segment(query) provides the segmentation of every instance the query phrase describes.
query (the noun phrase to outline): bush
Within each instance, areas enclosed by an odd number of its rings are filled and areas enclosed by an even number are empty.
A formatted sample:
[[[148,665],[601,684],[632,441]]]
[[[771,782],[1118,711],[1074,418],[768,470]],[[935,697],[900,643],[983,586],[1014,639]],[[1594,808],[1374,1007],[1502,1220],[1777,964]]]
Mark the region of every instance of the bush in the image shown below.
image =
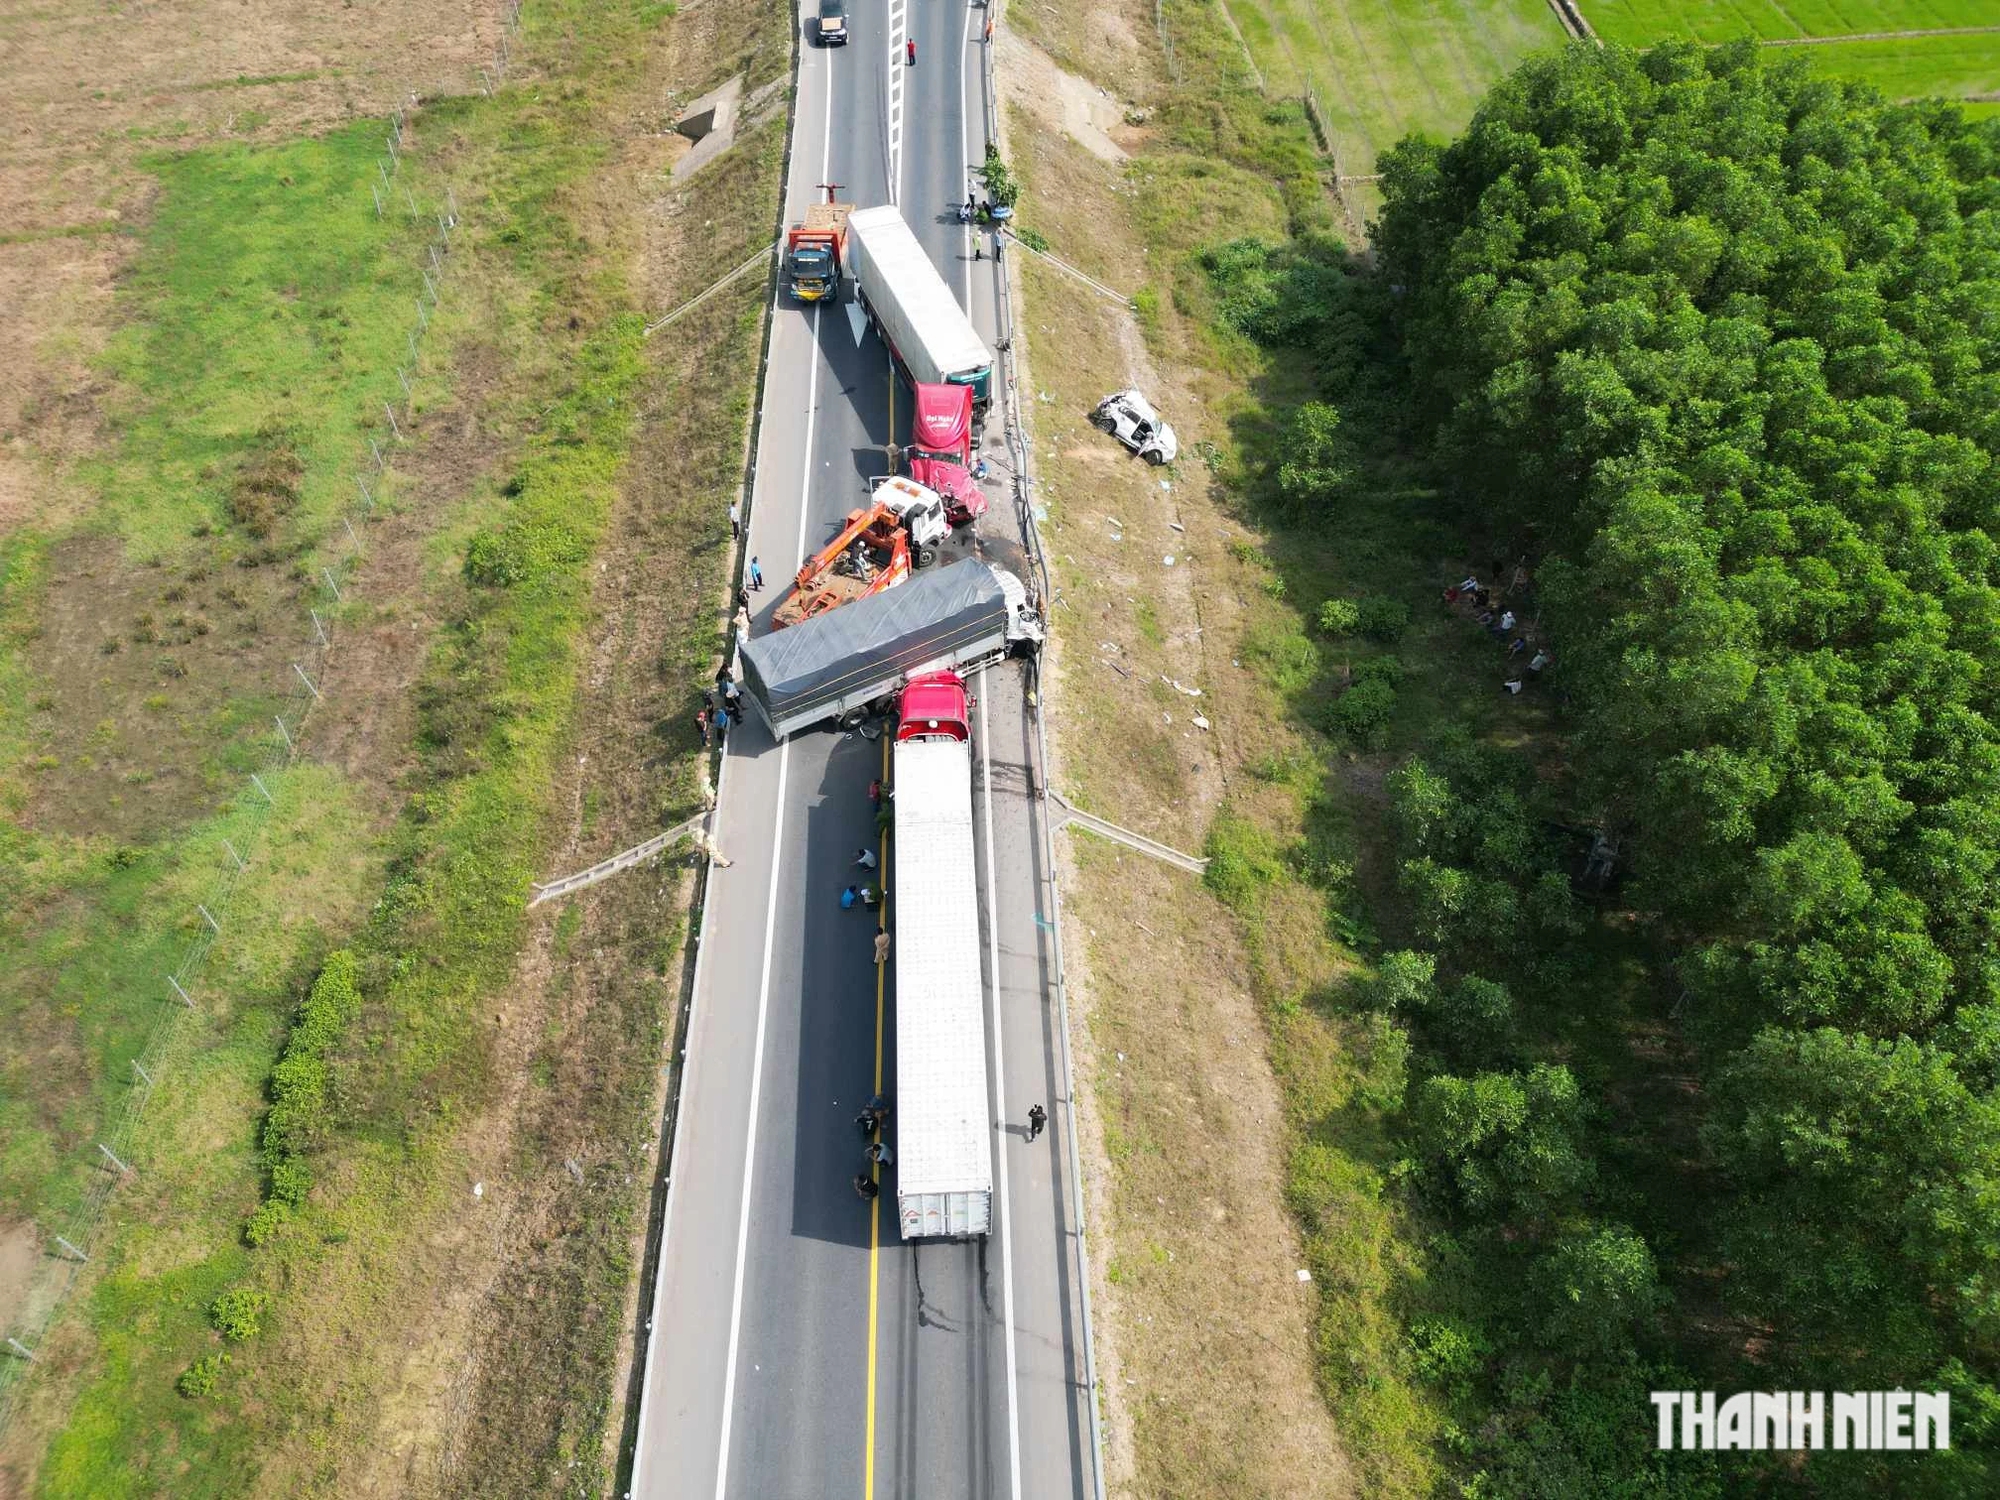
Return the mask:
[[[1340,411],[1325,403],[1307,402],[1293,411],[1287,419],[1279,448],[1281,458],[1274,471],[1278,513],[1285,522],[1299,526],[1324,519],[1352,476],[1354,464],[1353,446],[1341,428]]]
[[[1347,636],[1355,632],[1359,623],[1359,611],[1355,602],[1344,599],[1328,599],[1320,605],[1317,616],[1317,626],[1324,634],[1335,637]]]
[[[265,1292],[248,1287],[236,1287],[218,1296],[210,1306],[210,1319],[213,1326],[228,1340],[240,1342],[255,1336],[261,1329],[260,1317],[268,1299]]]
[[[1400,601],[1380,596],[1370,596],[1359,601],[1357,627],[1360,634],[1374,640],[1392,642],[1399,638],[1408,625],[1410,616],[1408,606]]]
[[[244,1224],[243,1235],[246,1244],[253,1248],[261,1247],[268,1242],[289,1219],[289,1210],[285,1204],[274,1200],[262,1204]]]
[[[176,1388],[183,1397],[193,1399],[209,1395],[216,1385],[222,1370],[230,1361],[230,1355],[225,1352],[212,1352],[196,1360],[177,1380]]]
[[[1384,682],[1392,688],[1401,684],[1405,669],[1400,659],[1392,655],[1375,655],[1355,661],[1351,669],[1352,681],[1356,684],[1371,682]]]
[[[1218,814],[1206,841],[1207,864],[1202,882],[1215,896],[1240,914],[1247,914],[1255,905],[1263,888],[1284,872],[1270,836],[1250,821],[1226,812]]]
[[[1014,237],[1031,250],[1046,254],[1049,249],[1049,243],[1045,235],[1031,228],[1021,227],[1013,231]],[[1151,314],[1156,317],[1158,309],[1157,293],[1143,288],[1134,298],[1135,310],[1144,314],[1146,310],[1139,306],[1141,299],[1151,295]]]
[[[994,144],[989,141],[979,175],[990,201],[996,206],[1013,207],[1018,201],[1020,189]]]
[[[251,537],[260,540],[268,538],[278,521],[296,506],[305,466],[286,435],[270,428],[260,435],[259,445],[244,461],[233,478],[228,500],[229,516]]]
[[[301,1207],[309,1193],[312,1180],[310,1171],[301,1160],[287,1159],[275,1163],[270,1170],[270,1198],[289,1207]]]
[[[1336,726],[1364,746],[1378,744],[1395,707],[1395,689],[1388,683],[1377,678],[1358,682],[1344,693],[1333,705],[1332,717]]]
[[[313,1180],[303,1157],[329,1129],[329,1065],[326,1057],[360,1009],[357,960],[349,950],[338,950],[329,955],[297,1015],[271,1079],[271,1104],[261,1134],[261,1156],[269,1181],[268,1200],[245,1225],[244,1238],[252,1247],[263,1245],[307,1197]]]

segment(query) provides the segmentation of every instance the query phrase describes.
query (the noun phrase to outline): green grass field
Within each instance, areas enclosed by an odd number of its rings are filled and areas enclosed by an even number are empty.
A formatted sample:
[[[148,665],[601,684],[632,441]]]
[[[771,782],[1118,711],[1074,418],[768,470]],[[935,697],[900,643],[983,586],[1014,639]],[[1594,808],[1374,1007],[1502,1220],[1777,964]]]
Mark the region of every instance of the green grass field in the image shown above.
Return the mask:
[[[1412,130],[1446,139],[1462,127],[1487,87],[1530,50],[1561,44],[1564,36],[1545,0],[1359,0],[1337,7],[1306,0],[1229,0],[1229,10],[1272,95],[1295,95],[1313,89],[1332,134],[1342,174],[1373,174],[1376,155]]]
[[[2000,25],[2000,13],[1986,0],[1783,0],[1649,0],[1580,0],[1580,9],[1602,39],[1640,46],[1672,37],[1714,43],[1749,34],[1764,39],[1847,36],[1869,33]]]
[[[86,474],[104,498],[100,514],[136,553],[184,551],[195,526],[227,526],[230,482],[245,461],[280,440],[295,450],[302,470],[289,523],[307,538],[319,534],[351,500],[351,465],[381,421],[380,402],[401,395],[393,371],[408,359],[404,336],[413,323],[425,226],[399,213],[377,218],[368,192],[382,148],[383,122],[369,121],[275,148],[228,147],[155,158],[147,163],[163,194],[128,295],[144,302],[150,315],[125,327],[106,363],[129,392],[118,454]]]
[[[222,839],[254,852],[262,812],[235,796],[248,769],[264,766],[283,689],[268,657],[295,651],[311,626],[281,563],[225,535],[232,475],[276,442],[296,456],[295,508],[272,518],[271,543],[300,546],[331,525],[412,310],[421,235],[399,218],[376,220],[367,194],[383,127],[374,121],[270,150],[227,147],[153,161],[162,197],[123,295],[126,321],[105,362],[118,381],[109,420],[115,439],[84,475],[101,499],[79,530],[58,536],[17,530],[0,550],[1,793],[12,816],[0,823],[0,947],[13,957],[0,971],[0,1196],[10,1216],[58,1215],[77,1199],[90,1168],[83,1155],[131,1084],[131,1063],[170,997],[165,987],[224,862]],[[360,898],[352,877],[370,842],[334,772],[303,770],[266,780],[278,797],[283,850],[255,862],[206,978],[226,1000],[219,1025],[275,1005],[313,921],[347,922]],[[87,559],[57,586],[57,558]]]
[[[1677,38],[1715,44],[1748,35],[1772,43],[1821,38],[1866,37],[1769,48],[1773,55],[1796,55],[1831,76],[1868,82],[1893,100],[1933,96],[1972,101],[1974,113],[1987,113],[2000,91],[2000,28],[2000,19],[2000,9],[1987,0],[1783,0],[1580,0],[1582,11],[1603,40],[1639,46]],[[1956,34],[1889,36],[1875,34],[1903,32],[1952,32]]]

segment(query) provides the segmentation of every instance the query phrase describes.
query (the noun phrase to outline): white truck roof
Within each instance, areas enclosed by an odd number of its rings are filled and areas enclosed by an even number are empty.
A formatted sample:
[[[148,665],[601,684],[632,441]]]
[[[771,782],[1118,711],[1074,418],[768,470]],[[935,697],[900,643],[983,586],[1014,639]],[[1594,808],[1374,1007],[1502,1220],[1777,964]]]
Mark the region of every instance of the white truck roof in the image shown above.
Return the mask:
[[[893,896],[896,939],[896,1184],[903,1200],[934,1194],[990,1194],[992,1177],[988,1117],[985,1021],[974,866],[970,752],[966,742],[937,739],[899,741],[894,748]]]
[[[939,380],[992,366],[993,356],[895,206],[884,205],[852,211],[848,220],[850,259],[855,275],[864,281],[878,316],[894,324],[891,331],[899,341],[920,346],[902,348],[906,363],[927,360],[931,369],[917,372],[919,378]],[[885,291],[894,290],[894,307],[883,306]]]

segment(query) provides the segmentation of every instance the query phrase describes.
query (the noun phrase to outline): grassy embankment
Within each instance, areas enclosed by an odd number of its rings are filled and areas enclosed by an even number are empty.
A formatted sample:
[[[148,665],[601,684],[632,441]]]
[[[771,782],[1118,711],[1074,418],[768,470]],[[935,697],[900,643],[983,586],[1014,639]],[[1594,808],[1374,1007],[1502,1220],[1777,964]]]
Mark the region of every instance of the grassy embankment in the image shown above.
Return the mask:
[[[1031,381],[1055,398],[1034,412],[1051,547],[1061,575],[1062,775],[1093,809],[1185,847],[1211,844],[1210,895],[1190,891],[1186,878],[1077,840],[1075,917],[1087,937],[1094,1072],[1086,1078],[1107,1154],[1113,1448],[1131,1493],[1421,1493],[1433,1480],[1438,1407],[1409,1377],[1393,1300],[1411,1269],[1411,1230],[1385,1190],[1397,1156],[1380,1114],[1401,1088],[1394,1040],[1324,1000],[1356,957],[1327,889],[1352,859],[1348,844],[1370,780],[1328,772],[1326,740],[1303,719],[1302,701],[1327,694],[1323,653],[1306,625],[1316,594],[1379,590],[1403,542],[1287,534],[1254,506],[1252,471],[1279,414],[1314,388],[1310,360],[1269,358],[1224,325],[1200,252],[1243,235],[1273,242],[1325,231],[1333,214],[1304,110],[1258,91],[1216,6],[1168,5],[1179,81],[1155,73],[1148,125],[1121,171],[1017,115],[1012,142],[1027,187],[1023,220],[1065,258],[1137,297],[1137,330],[1067,277],[1030,263],[1025,270]],[[1182,455],[1162,493],[1154,475],[1109,454],[1081,418],[1091,400],[1129,379],[1150,387],[1181,429]],[[1086,67],[1089,45],[1037,17],[1031,34]],[[1446,654],[1427,664],[1434,697],[1449,699],[1467,669]],[[1410,498],[1393,490],[1380,499],[1382,529],[1400,537]]]
[[[287,663],[302,634],[315,545],[349,495],[351,464],[396,361],[423,236],[404,219],[376,220],[366,193],[382,130],[373,122],[270,151],[222,150],[152,161],[162,198],[125,294],[129,316],[105,363],[115,379],[107,451],[79,466],[97,504],[78,524],[11,534],[0,618],[6,633],[5,886],[10,963],[0,978],[2,1200],[25,1220],[60,1225],[87,1186],[91,1144],[134,1081],[130,1065],[171,997],[165,986],[225,860],[224,838],[255,857],[198,990],[207,1008],[185,1028],[147,1122],[145,1172],[119,1206],[145,1219],[170,1210],[180,1234],[234,1215],[216,1147],[255,1118],[290,991],[322,942],[362,909],[379,854],[348,779],[310,763],[265,779],[277,803],[260,849],[261,810],[243,778],[266,760],[273,710],[288,704]],[[35,1394],[49,1422],[63,1387]]]
[[[403,746],[373,746],[385,765],[406,770],[407,811],[386,828],[358,814],[339,773],[308,765],[285,784],[264,862],[208,972],[213,998],[142,1134],[143,1174],[121,1197],[86,1310],[62,1326],[52,1379],[35,1392],[31,1429],[54,1432],[39,1479],[46,1493],[232,1493],[274,1485],[337,1486],[358,1439],[438,1424],[437,1412],[387,1421],[385,1387],[410,1341],[382,1331],[421,1326],[433,1294],[424,1248],[460,1211],[461,1132],[497,1091],[484,1004],[510,981],[525,929],[519,899],[545,845],[576,699],[577,642],[589,621],[589,564],[611,512],[646,371],[635,295],[600,226],[580,222],[584,183],[605,161],[606,122],[633,81],[665,6],[529,9],[530,85],[429,107],[416,122],[466,215],[419,394],[414,473],[424,474],[425,430],[497,430],[506,468],[395,487],[411,594],[350,602],[350,630],[434,613],[444,624],[422,675],[414,763]],[[250,553],[227,476],[278,432],[297,480],[267,549],[301,562],[330,522],[369,434],[414,305],[418,260],[394,218],[376,226],[367,193],[376,125],[267,151],[200,153],[167,164],[157,227],[129,295],[138,329],[119,361],[133,394],[106,477],[123,476],[106,514],[131,517],[132,547],[199,545]],[[151,953],[176,941],[196,861],[227,828],[198,823],[112,859],[103,839],[44,843],[20,862],[54,969],[16,971],[15,1012],[99,1049],[84,1077],[113,1075],[146,1019]],[[360,1020],[334,1044],[323,1112],[309,1123],[313,1190],[259,1249],[237,1235],[267,1187],[255,1152],[262,1091],[292,1009],[334,935],[349,936],[360,958]],[[524,1440],[598,1462],[616,1308],[580,1355],[548,1351],[585,1388]],[[298,338],[237,338],[244,360],[200,387],[192,352],[220,347],[243,308]],[[10,553],[9,625],[27,645],[36,620],[31,538]],[[227,1289],[265,1297],[259,1332],[223,1347],[210,1306]],[[50,1143],[88,1137],[90,1103],[35,1099]],[[647,1091],[619,1076],[605,1122],[640,1135]],[[176,1394],[180,1372],[224,1352],[232,1357],[204,1396]],[[420,198],[443,192],[422,146],[405,162]],[[182,501],[186,513],[134,499],[133,473]],[[589,1284],[617,1301],[626,1277],[615,1260]],[[23,1177],[57,1156],[54,1144],[7,1161]],[[303,612],[272,607],[260,629],[297,628]],[[479,565],[463,580],[458,564],[472,532]],[[248,362],[269,345],[288,349],[291,362]]]
[[[1453,544],[1385,421],[1357,437],[1366,479],[1343,496],[1337,526],[1273,505],[1273,460],[1287,449],[1284,423],[1301,404],[1339,390],[1364,422],[1397,381],[1394,350],[1343,343],[1339,359],[1258,342],[1277,269],[1264,251],[1212,254],[1232,240],[1309,247],[1325,278],[1283,288],[1302,304],[1325,292],[1359,328],[1358,281],[1326,237],[1333,217],[1308,121],[1284,95],[1317,69],[1356,64],[1296,15],[1286,43],[1247,6],[1231,7],[1271,93],[1257,89],[1217,5],[1167,6],[1178,79],[1155,72],[1149,125],[1124,171],[1096,164],[1053,131],[1016,128],[1027,223],[1067,259],[1135,295],[1142,348],[1077,284],[1032,263],[1026,270],[1032,380],[1056,399],[1035,413],[1066,610],[1059,611],[1066,718],[1087,703],[1087,739],[1064,733],[1065,774],[1096,810],[1211,855],[1207,898],[1191,896],[1182,878],[1079,843],[1076,913],[1089,942],[1096,1075],[1089,1080],[1110,1161],[1111,1312],[1118,1360],[1111,1411],[1130,1426],[1130,1492],[1430,1493],[1453,1415],[1407,1328],[1427,1297],[1436,1232],[1398,1191],[1406,1041],[1342,998],[1398,915],[1393,881],[1367,851],[1383,842],[1382,775],[1404,753],[1465,718],[1517,745],[1533,742],[1538,706],[1493,724],[1494,663],[1431,610],[1432,581]],[[1416,124],[1455,130],[1484,86],[1526,47],[1560,38],[1540,4],[1506,9],[1518,29],[1495,47],[1493,7],[1432,41],[1462,60],[1424,88],[1385,90],[1390,115],[1350,126],[1371,154]],[[1079,415],[1103,390],[1132,379],[1151,386],[1181,430],[1183,452],[1167,495],[1107,458]],[[1328,1461],[1286,1378],[1294,1364],[1309,1368],[1348,1458]],[[1039,16],[1028,24],[1053,54],[1117,87],[1120,62],[1092,63],[1090,42]],[[1395,686],[1358,741],[1335,709],[1358,670]],[[1297,1233],[1312,1286],[1293,1284],[1285,1249],[1247,1278],[1234,1263]],[[1329,598],[1364,605],[1369,634],[1320,632],[1315,620]],[[1370,53],[1395,39],[1395,16],[1364,12]],[[1241,934],[1240,957],[1215,939],[1218,927]],[[1277,1083],[1265,1121],[1259,1077]],[[1288,1441],[1294,1461],[1260,1468]],[[1289,1225],[1258,1217],[1282,1202]],[[1302,35],[1321,46],[1303,67]]]

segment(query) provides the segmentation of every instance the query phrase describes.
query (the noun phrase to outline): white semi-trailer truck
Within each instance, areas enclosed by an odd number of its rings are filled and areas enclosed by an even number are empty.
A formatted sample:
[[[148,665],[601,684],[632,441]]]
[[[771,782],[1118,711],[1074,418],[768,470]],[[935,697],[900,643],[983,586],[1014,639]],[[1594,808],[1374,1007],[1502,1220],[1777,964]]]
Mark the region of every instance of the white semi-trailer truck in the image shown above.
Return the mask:
[[[985,1030],[973,833],[971,749],[965,680],[953,671],[939,671],[912,677],[904,689],[892,755],[893,823],[891,906],[895,929],[896,1175],[901,1236],[905,1239],[983,1237],[991,1228],[992,1170],[988,1117]]]
[[[886,343],[905,378],[913,384],[961,385],[973,391],[975,424],[981,424],[992,398],[993,356],[895,206],[885,205],[852,211],[847,220],[847,260],[863,305]]]

